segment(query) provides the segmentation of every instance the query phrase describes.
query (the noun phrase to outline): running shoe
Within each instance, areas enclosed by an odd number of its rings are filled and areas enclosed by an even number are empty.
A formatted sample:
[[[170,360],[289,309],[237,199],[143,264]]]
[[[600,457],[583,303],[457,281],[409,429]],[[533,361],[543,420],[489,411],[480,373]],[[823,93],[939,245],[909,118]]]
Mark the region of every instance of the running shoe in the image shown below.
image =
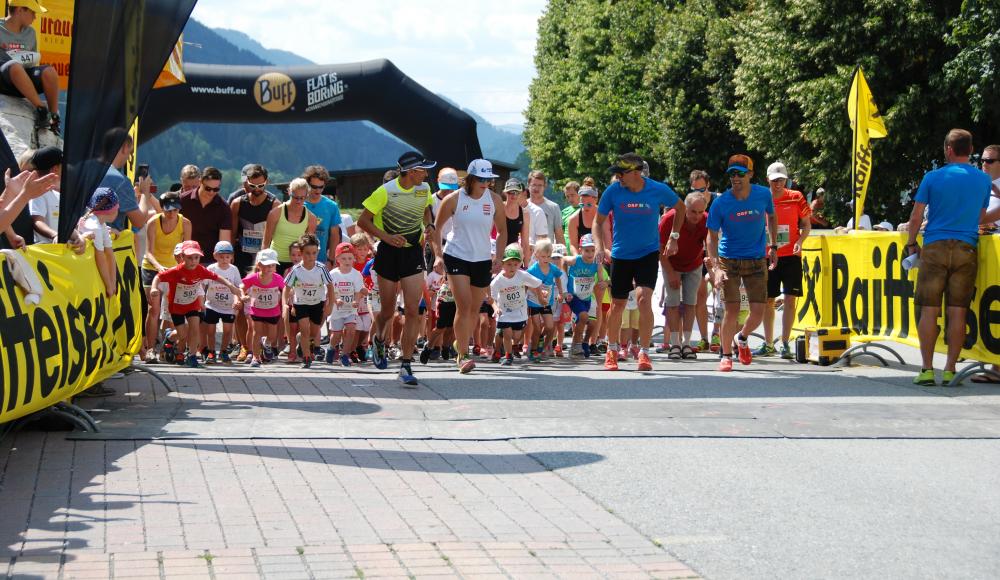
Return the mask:
[[[913,379],[913,384],[921,386],[937,386],[935,375],[933,369],[920,370],[922,371]]]
[[[163,349],[164,354],[166,362],[170,362],[175,360],[175,346],[173,342],[168,338],[164,340]]]
[[[199,362],[197,356],[193,355],[189,355],[185,363],[187,367],[192,368],[200,368],[203,366]]]
[[[253,357],[251,354],[248,358],[250,362],[250,367],[257,368],[261,366],[261,362]]]
[[[245,347],[241,346],[237,359],[236,357],[237,362],[245,362],[250,353],[248,351]]]
[[[495,363],[499,363],[500,362],[502,357],[501,356],[499,351],[494,350],[490,358],[491,362]]]
[[[660,346],[655,348],[655,352],[658,354],[668,353],[671,345],[664,343]]]
[[[794,354],[788,343],[783,343],[780,349],[780,358],[786,360],[794,360]]]
[[[503,366],[511,366],[513,363],[512,357],[511,355],[507,355],[507,356],[501,359],[500,364]]]
[[[718,367],[719,372],[731,372],[733,368],[733,361],[731,356],[727,356],[723,355],[720,360]]]
[[[350,357],[347,353],[343,353],[340,357],[340,361],[342,366],[345,367],[351,367],[351,361]]]
[[[337,352],[335,347],[331,346],[326,349],[325,355],[325,359],[324,359],[327,364],[333,364],[337,357]]]
[[[752,353],[754,356],[763,357],[768,357],[772,356],[777,353],[775,349],[770,343],[764,342],[757,350]]]
[[[522,358],[522,346],[520,345],[514,345],[513,348],[513,353],[512,353],[515,358],[520,359]]]
[[[711,342],[709,348],[711,352],[719,352],[721,348],[721,342],[718,334],[711,337]]]
[[[476,365],[472,357],[467,354],[461,355],[457,358],[460,374],[467,374],[474,370]]]
[[[542,359],[539,355],[539,354],[534,351],[530,351],[527,357],[529,361],[535,363],[540,362],[543,360]]]
[[[644,352],[639,352],[637,359],[638,361],[637,370],[641,372],[646,371],[652,371],[653,369],[649,356]]]
[[[441,349],[438,347],[432,347],[434,348],[429,348],[430,352],[429,359],[433,361],[439,360],[441,357]]]
[[[217,357],[215,351],[208,351],[204,358],[205,363],[210,364],[215,364],[217,361]]]
[[[585,358],[590,358],[592,349],[590,344],[585,342],[581,346],[582,353]]]
[[[710,346],[707,340],[701,338],[692,348],[697,352],[708,351],[710,350]]]
[[[275,356],[275,352],[274,348],[269,345],[265,345],[263,349],[263,362],[271,362]]]
[[[414,387],[418,386],[418,382],[416,378],[413,374],[409,363],[405,363],[401,365],[398,376],[398,380],[405,386],[410,387]]]
[[[564,355],[562,346],[559,344],[557,344],[554,349],[554,353],[557,358],[562,358]]]
[[[598,343],[596,349],[597,347],[597,351],[601,354],[605,354],[608,350],[608,346],[606,342],[602,341],[603,342]]]
[[[738,358],[741,364],[746,365],[751,365],[753,355],[747,343],[736,341],[738,342],[734,345],[738,351]]]
[[[372,357],[373,365],[378,369],[383,370],[388,367],[388,363],[385,342],[380,336],[372,336]]]
[[[617,360],[620,362],[627,361],[628,359],[628,353],[626,349],[622,348],[619,352],[618,350],[618,355]],[[612,352],[614,351],[610,351],[608,352]]]
[[[482,350],[480,346],[478,345],[474,345],[472,351],[473,355],[477,356],[481,355]]]
[[[353,364],[357,365],[361,364],[361,360],[360,357],[356,351],[355,352],[351,352],[349,355],[351,360]]]
[[[176,352],[175,355],[174,360],[175,364],[183,366],[184,365],[186,360],[185,355],[183,352]]]
[[[629,350],[630,355],[633,360],[637,360],[640,352],[640,348],[636,345],[634,343]]]
[[[584,354],[583,345],[572,346],[570,354],[574,357],[578,357],[585,356]]]
[[[954,371],[950,371],[944,370],[942,376],[942,386],[957,386],[961,385],[961,382],[954,384],[956,385],[950,385],[951,381],[955,378],[956,373]]]
[[[605,369],[611,371],[615,371],[619,370],[617,353],[615,351],[609,350],[606,354],[604,366]]]
[[[670,345],[668,352],[668,359],[673,360],[679,360],[683,358],[682,348],[678,345]]]
[[[429,362],[431,354],[431,349],[425,346],[421,352],[419,358],[420,362],[425,365]]]
[[[305,369],[309,369],[311,366],[311,358],[304,358],[301,364],[301,368]]]
[[[144,360],[148,364],[157,364],[159,363],[157,355],[154,349],[151,348],[147,350],[146,355]]]
[[[222,364],[227,364],[227,365],[232,363],[229,352],[225,351],[222,351],[219,356],[219,359]]]

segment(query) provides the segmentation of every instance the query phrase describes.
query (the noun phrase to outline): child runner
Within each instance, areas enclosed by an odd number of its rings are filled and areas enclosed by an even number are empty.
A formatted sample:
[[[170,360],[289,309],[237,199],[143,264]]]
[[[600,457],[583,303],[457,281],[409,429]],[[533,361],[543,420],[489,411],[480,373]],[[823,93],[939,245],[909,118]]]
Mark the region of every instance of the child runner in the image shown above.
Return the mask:
[[[275,355],[273,348],[275,343],[282,312],[281,294],[285,286],[283,277],[276,272],[279,263],[277,252],[269,248],[259,251],[256,258],[257,264],[256,271],[243,279],[243,289],[249,300],[249,312],[253,328],[253,335],[251,339],[252,355],[248,359],[252,367],[260,367],[262,362],[270,362]]]
[[[622,324],[620,330],[620,338],[619,342],[621,346],[618,359],[621,361],[627,360],[630,352],[634,360],[638,360],[640,349],[638,342],[639,332],[639,312],[636,288],[628,294],[624,311],[622,317]]]
[[[219,360],[225,364],[231,363],[229,354],[236,309],[241,307],[239,297],[234,295],[225,285],[217,282],[209,282],[206,289],[206,308],[202,328],[205,341],[205,362],[216,362],[215,344],[217,323],[221,320],[223,329]],[[242,281],[239,269],[233,264],[234,256],[234,248],[229,241],[218,241],[212,254],[217,262],[207,267],[209,271],[228,281],[235,289]]]
[[[276,354],[282,351],[287,343],[289,348],[287,362],[293,364],[301,354],[295,340],[298,330],[297,323],[291,319],[289,314],[290,302],[284,301],[280,324],[276,341]],[[283,278],[287,278],[293,267],[302,262],[302,249],[298,238],[289,245],[288,253],[291,264],[282,269],[283,264],[279,262],[278,271]]]
[[[580,255],[563,258],[572,294],[569,304],[569,309],[576,318],[572,337],[571,355],[589,357],[591,353],[590,346],[597,328],[597,299],[594,294],[596,289],[599,293],[607,286],[603,278],[603,270],[596,260],[596,248],[591,234],[584,234],[579,240]]]
[[[439,356],[444,360],[449,360],[453,354],[457,355],[451,345],[454,338],[454,321],[457,308],[447,275],[445,275],[441,282],[437,295],[436,316],[435,326],[420,356],[421,363],[426,364],[430,360]]]
[[[565,329],[572,319],[572,315],[568,304],[569,300],[567,299],[553,307],[554,333],[552,340],[555,356],[561,358],[563,355],[562,343]],[[565,244],[555,244],[553,249],[552,260],[553,265],[565,273],[566,269],[564,264],[564,260],[568,255]],[[567,279],[566,287],[568,292],[570,287]]]
[[[203,255],[198,242],[189,240],[181,244],[183,263],[157,274],[157,281],[168,284],[168,308],[179,339],[187,342],[188,347],[187,366],[194,368],[200,367],[197,358],[200,340],[202,315],[201,282],[207,280],[221,283],[235,295],[240,296],[240,290],[227,280],[212,272],[200,264],[200,259]],[[151,289],[151,298],[158,300],[160,291],[158,287]],[[191,324],[187,324],[189,318],[197,318]]]
[[[556,294],[565,295],[565,289],[562,271],[551,264],[553,245],[549,240],[541,239],[535,244],[535,263],[528,269],[528,273],[540,279],[545,287],[549,290],[548,299],[544,306],[528,297],[529,314],[533,321],[528,339],[529,351],[529,360],[536,362],[540,361],[546,350],[545,345],[551,341],[553,330],[553,307],[556,303]]]
[[[320,242],[314,234],[303,234],[298,241],[302,251],[302,261],[292,267],[285,281],[284,302],[291,305],[289,311],[290,320],[297,324],[299,332],[298,342],[301,347],[303,361],[302,368],[310,368],[313,360],[313,339],[318,345],[318,338],[314,329],[318,332],[329,313],[335,299],[333,291],[332,280],[324,266],[318,262]]]
[[[520,340],[528,318],[527,294],[529,287],[540,304],[548,301],[548,290],[542,287],[542,280],[520,269],[522,255],[520,247],[517,243],[507,245],[502,258],[502,270],[492,281],[490,287],[491,295],[494,301],[493,306],[497,314],[497,336],[502,338],[502,348],[504,355],[499,363],[503,365],[512,365],[514,344]],[[499,353],[501,348],[497,348],[494,352]]]
[[[351,367],[350,353],[355,349],[358,305],[368,293],[361,274],[353,266],[354,260],[353,245],[348,242],[342,242],[336,248],[337,269],[330,273],[334,291],[335,308],[333,308],[328,320],[330,335],[329,349],[335,349],[343,338],[343,343],[340,351],[340,361],[343,367]],[[328,349],[327,360],[331,360],[337,357],[335,353],[331,355]]]
[[[358,319],[356,331],[356,348],[350,355],[353,363],[359,364],[367,360],[368,337],[373,321],[373,317],[368,300],[361,300],[358,304]],[[355,258],[354,268],[365,277],[363,272],[368,261],[372,256],[372,247],[368,235],[363,232],[357,232],[349,238],[354,249],[353,251]],[[368,280],[364,280],[365,286],[371,293]]]

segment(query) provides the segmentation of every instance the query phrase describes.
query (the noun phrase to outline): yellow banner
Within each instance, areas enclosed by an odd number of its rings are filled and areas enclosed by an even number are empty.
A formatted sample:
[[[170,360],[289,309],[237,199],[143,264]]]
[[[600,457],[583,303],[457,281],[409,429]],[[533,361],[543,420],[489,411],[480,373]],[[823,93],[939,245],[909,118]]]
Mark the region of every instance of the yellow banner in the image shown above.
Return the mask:
[[[889,340],[918,347],[916,308],[914,304],[917,270],[906,271],[902,267],[903,249],[907,239],[905,233],[857,232],[848,235],[809,236],[803,246],[803,297],[798,300],[795,330],[800,333],[807,327],[850,327],[856,341]],[[979,267],[975,294],[967,315],[967,334],[962,356],[969,359],[1000,364],[1000,235],[979,236]],[[947,349],[942,331],[935,351],[944,353]],[[944,326],[943,313],[938,326]]]
[[[853,133],[852,168],[852,184],[855,216],[854,220],[855,228],[859,228],[872,168],[872,150],[870,139],[884,138],[887,134],[883,121],[864,76],[862,69],[858,67],[851,84],[847,103],[848,113]]]
[[[136,164],[138,145],[139,116],[137,116],[133,122],[129,130],[129,134],[132,140],[133,145],[131,154],[127,160],[124,168],[126,177],[129,179],[130,183],[136,183]]]
[[[25,255],[28,263],[37,273],[44,290],[39,305],[25,304],[25,292],[16,285],[8,261],[0,254],[0,352],[0,424],[20,418],[67,399],[128,366],[141,347],[140,290],[139,270],[135,259],[132,232],[124,232],[114,243],[118,274],[118,294],[108,298],[96,265],[92,243],[83,255],[76,255],[63,244],[42,244],[30,246]]]

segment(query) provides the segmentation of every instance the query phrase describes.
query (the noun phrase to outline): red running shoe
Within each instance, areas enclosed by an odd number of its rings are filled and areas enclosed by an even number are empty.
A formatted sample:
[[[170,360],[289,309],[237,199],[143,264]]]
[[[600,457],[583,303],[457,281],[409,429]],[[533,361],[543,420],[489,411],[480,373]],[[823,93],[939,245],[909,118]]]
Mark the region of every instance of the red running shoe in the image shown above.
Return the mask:
[[[652,371],[653,369],[650,359],[646,353],[640,352],[638,355],[638,362],[637,371]]]
[[[718,368],[719,372],[731,372],[733,368],[733,362],[731,356],[723,356],[720,360]]]
[[[607,351],[604,366],[605,370],[614,371],[619,370],[618,363],[617,352],[610,350]]]
[[[737,341],[736,347],[738,351],[738,357],[741,364],[746,365],[750,365],[752,361],[752,353],[747,343],[739,345]]]

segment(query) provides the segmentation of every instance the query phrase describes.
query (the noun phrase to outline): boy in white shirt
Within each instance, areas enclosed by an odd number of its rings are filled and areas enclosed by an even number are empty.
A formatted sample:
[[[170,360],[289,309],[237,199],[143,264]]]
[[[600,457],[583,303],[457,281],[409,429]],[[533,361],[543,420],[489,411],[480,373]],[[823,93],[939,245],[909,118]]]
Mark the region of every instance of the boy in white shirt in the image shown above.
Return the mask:
[[[514,343],[523,340],[522,334],[528,319],[527,293],[530,288],[540,303],[548,303],[548,290],[541,288],[542,280],[520,269],[522,257],[520,247],[516,242],[507,246],[504,252],[501,272],[491,281],[490,290],[494,310],[497,316],[496,339],[502,339],[503,357],[500,361],[501,365],[508,366],[512,364]],[[502,344],[495,344],[495,348],[498,353]]]
[[[302,261],[292,267],[285,281],[285,303],[290,305],[289,310],[290,320],[298,324],[299,336],[299,344],[301,348],[303,361],[302,368],[310,368],[313,358],[313,342],[318,345],[320,328],[324,319],[330,315],[335,298],[332,278],[323,265],[318,263],[320,241],[314,234],[304,234],[299,238],[302,254]]]
[[[242,305],[225,284],[206,280],[206,306],[202,328],[205,347],[203,351],[205,363],[216,363],[215,342],[217,325],[221,320],[223,329],[219,360],[225,364],[230,364],[229,348],[231,343],[236,310]],[[229,241],[219,241],[214,248],[213,256],[217,262],[208,266],[208,270],[237,287],[242,283],[242,277],[238,268],[233,265],[234,249]]]
[[[348,242],[342,242],[336,248],[337,269],[329,273],[333,286],[335,306],[328,318],[328,328],[330,333],[327,360],[332,361],[336,356],[336,348],[343,338],[343,344],[340,350],[340,360],[343,367],[351,367],[350,353],[355,349],[358,305],[359,301],[364,299],[368,292],[361,274],[353,266],[355,258],[353,245]]]

